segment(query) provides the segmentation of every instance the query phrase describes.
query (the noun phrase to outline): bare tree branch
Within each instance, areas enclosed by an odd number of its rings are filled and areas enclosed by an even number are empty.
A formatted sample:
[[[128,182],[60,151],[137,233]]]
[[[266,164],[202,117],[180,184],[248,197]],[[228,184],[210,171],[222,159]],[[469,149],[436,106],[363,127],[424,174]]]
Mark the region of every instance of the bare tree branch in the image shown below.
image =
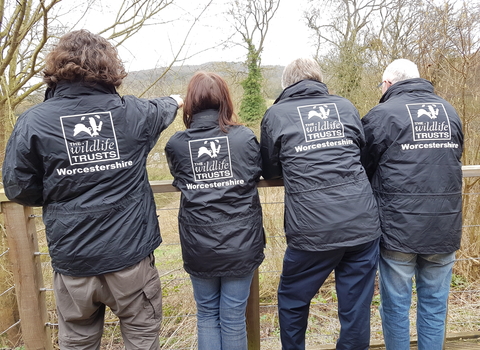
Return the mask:
[[[191,24],[187,33],[184,37],[183,41],[179,48],[177,49],[174,57],[170,64],[164,70],[157,79],[140,94],[140,98],[141,97],[160,81],[172,67],[176,63],[177,63],[182,52],[187,43],[189,37],[191,33],[195,26],[208,8],[212,4],[213,0],[210,0],[205,6],[198,16],[196,16]]]
[[[73,9],[82,9],[81,14],[74,19],[75,24],[64,25],[61,21],[68,21],[69,13],[64,11],[66,5],[72,11],[70,0],[0,0],[0,49],[3,54],[0,59],[0,147],[4,145],[5,141],[8,137],[15,119],[14,110],[42,85],[39,78],[44,66],[44,60],[46,49],[49,45],[53,45],[58,36],[73,29],[94,8],[95,0],[81,0],[73,5]],[[116,14],[111,22],[105,21],[106,28],[99,32],[114,40],[118,46],[139,33],[140,29],[155,22],[160,22],[158,18],[161,12],[178,0],[122,0],[114,3],[117,9]],[[184,50],[193,25],[169,67],[180,60],[180,56]],[[165,19],[162,23],[169,23]],[[198,22],[199,16],[194,22]]]
[[[280,5],[280,0],[235,0],[230,3],[230,7],[227,12],[227,15],[232,19],[231,23],[236,34],[240,35],[242,39],[241,43],[236,43],[249,49],[250,45],[254,45],[257,57],[263,50],[266,36],[272,19],[275,15]]]
[[[110,31],[114,31],[107,37],[110,39],[117,39],[117,46],[121,45],[129,38],[136,34],[144,26],[146,22],[153,18],[161,11],[173,3],[173,0],[146,0],[142,1],[134,1],[130,4],[124,0],[117,13],[116,18],[113,24],[100,31],[99,34],[104,34]]]

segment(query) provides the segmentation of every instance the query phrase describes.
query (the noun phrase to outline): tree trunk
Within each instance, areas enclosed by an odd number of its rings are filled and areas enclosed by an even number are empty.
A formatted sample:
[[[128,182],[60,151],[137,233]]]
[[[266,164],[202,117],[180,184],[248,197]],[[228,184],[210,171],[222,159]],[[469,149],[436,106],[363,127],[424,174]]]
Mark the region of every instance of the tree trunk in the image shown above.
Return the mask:
[[[0,101],[0,164],[3,164],[4,156],[5,158],[5,153],[6,145],[10,136],[12,132],[15,121],[15,116],[14,112],[10,107],[7,101]]]

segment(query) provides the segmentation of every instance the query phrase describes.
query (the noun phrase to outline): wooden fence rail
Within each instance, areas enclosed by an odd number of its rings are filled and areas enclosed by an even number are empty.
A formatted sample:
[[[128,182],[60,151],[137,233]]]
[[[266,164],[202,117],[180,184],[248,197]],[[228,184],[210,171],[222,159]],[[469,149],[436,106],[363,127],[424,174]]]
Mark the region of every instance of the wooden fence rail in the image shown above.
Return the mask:
[[[40,259],[38,253],[38,246],[33,209],[29,207],[24,207],[9,201],[1,190],[0,194],[1,212],[4,216],[7,239],[9,247],[9,256],[13,269],[16,296],[19,310],[20,322],[24,344],[26,350],[53,350],[53,345],[51,341],[50,329],[47,324],[47,318],[46,299],[44,293],[44,285]],[[249,350],[260,350],[259,284],[258,271],[257,271],[252,282],[251,291],[247,309],[247,329]],[[172,186],[170,181],[152,181],[151,186],[154,193],[177,192],[176,188]],[[480,177],[480,165],[463,166],[463,177]],[[279,180],[260,180],[258,187],[282,186],[283,182]]]

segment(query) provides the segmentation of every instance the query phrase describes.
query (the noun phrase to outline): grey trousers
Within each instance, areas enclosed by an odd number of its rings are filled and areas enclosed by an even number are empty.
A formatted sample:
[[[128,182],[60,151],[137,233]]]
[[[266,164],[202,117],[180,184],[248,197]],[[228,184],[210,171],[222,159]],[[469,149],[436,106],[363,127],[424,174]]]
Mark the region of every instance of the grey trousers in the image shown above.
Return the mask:
[[[63,275],[58,273],[54,273],[54,290],[57,306],[59,329],[58,339],[61,350],[99,350],[103,332],[105,308],[107,305],[120,320],[120,328],[126,350],[159,350],[159,334],[162,317],[162,295],[159,275],[154,263],[153,253],[136,265],[120,271],[92,277],[75,277]]]

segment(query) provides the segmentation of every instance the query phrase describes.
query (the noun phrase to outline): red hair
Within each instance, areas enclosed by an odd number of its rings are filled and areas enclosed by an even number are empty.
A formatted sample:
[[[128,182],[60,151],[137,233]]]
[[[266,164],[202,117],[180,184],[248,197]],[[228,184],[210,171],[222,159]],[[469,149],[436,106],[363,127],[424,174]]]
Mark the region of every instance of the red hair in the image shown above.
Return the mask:
[[[205,72],[201,71],[194,74],[190,81],[188,86],[183,108],[183,120],[186,127],[189,128],[192,122],[193,115],[202,111],[209,109],[214,109],[219,111],[219,127],[224,132],[228,132],[228,126],[235,125],[240,125],[237,121],[237,117],[233,109],[233,104],[227,84],[218,74],[211,72]]]

